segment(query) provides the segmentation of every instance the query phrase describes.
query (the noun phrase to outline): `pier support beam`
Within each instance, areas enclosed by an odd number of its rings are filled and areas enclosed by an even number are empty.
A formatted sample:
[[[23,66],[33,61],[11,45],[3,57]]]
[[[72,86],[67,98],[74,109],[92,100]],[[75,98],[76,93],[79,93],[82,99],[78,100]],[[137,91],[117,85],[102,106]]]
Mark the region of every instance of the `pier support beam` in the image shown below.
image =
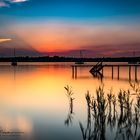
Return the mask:
[[[135,81],[137,81],[137,66],[135,66]]]
[[[113,80],[114,72],[114,67],[112,65],[112,78]]]
[[[129,81],[131,81],[131,66],[129,66]]]
[[[73,79],[75,75],[74,66],[72,66],[72,77]]]
[[[75,65],[75,78],[77,78],[77,67]]]
[[[118,65],[118,81],[119,79],[119,75],[120,71],[119,70],[120,70],[120,66]]]

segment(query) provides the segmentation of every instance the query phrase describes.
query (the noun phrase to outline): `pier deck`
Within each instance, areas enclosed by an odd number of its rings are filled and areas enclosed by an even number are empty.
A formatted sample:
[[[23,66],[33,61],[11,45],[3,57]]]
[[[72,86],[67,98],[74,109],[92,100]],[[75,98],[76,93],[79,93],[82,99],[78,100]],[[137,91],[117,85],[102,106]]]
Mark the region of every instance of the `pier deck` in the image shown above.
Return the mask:
[[[102,71],[102,76],[103,74],[103,69],[106,67],[111,67],[112,75],[112,80],[114,76],[114,69],[116,66],[118,70],[117,74],[118,72],[117,76],[119,80],[120,77],[120,68],[123,67],[128,67],[129,71],[129,80],[131,80],[131,68],[134,67],[135,71],[134,69],[135,77],[136,82],[137,80],[137,72],[138,74],[137,69],[139,66],[140,68],[140,64],[102,64],[103,67],[101,71]],[[83,68],[87,67],[91,68],[95,66],[96,64],[91,65],[93,64],[73,64],[72,66],[71,64],[72,70],[72,76],[73,78],[77,78],[77,68]]]

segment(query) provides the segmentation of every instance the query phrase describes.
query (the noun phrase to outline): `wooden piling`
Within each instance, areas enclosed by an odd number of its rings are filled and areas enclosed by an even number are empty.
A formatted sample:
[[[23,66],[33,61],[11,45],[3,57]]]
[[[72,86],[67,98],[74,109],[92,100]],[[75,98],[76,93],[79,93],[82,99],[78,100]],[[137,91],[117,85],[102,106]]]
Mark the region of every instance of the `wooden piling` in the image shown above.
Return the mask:
[[[129,66],[129,79],[131,82],[131,66]]]
[[[114,67],[112,65],[112,78],[113,80],[114,72]]]
[[[120,71],[119,73],[120,67],[118,64],[118,81],[119,79],[119,75]]]
[[[74,67],[75,66],[72,66],[72,77],[73,79],[75,74]]]
[[[135,66],[135,81],[137,81],[137,66]]]
[[[75,68],[75,78],[77,78],[77,65]]]

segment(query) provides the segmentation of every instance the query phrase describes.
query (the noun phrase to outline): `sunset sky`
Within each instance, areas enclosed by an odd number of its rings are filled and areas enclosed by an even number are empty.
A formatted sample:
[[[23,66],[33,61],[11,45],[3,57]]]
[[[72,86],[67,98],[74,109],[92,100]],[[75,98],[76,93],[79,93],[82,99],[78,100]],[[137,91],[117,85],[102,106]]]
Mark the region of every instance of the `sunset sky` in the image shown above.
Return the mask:
[[[140,0],[0,0],[0,56],[8,56],[12,55],[12,48],[16,48],[18,55],[49,55],[72,56],[78,56],[80,50],[84,50],[84,57],[126,56],[133,56],[134,51],[136,56],[140,56]]]

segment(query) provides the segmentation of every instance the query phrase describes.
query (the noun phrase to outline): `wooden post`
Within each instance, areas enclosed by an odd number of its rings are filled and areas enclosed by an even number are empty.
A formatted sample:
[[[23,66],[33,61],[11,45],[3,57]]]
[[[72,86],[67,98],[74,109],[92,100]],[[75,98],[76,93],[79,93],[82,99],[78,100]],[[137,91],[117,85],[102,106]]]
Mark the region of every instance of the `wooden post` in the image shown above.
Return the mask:
[[[75,66],[75,78],[77,78],[77,66]]]
[[[114,69],[112,64],[112,80],[114,75]]]
[[[129,79],[131,82],[131,66],[129,66]]]
[[[74,66],[72,66],[72,78],[74,78],[74,74],[75,70],[74,72]]]
[[[118,81],[119,79],[119,72],[120,66],[118,64]]]
[[[137,81],[137,66],[135,66],[135,81]]]

